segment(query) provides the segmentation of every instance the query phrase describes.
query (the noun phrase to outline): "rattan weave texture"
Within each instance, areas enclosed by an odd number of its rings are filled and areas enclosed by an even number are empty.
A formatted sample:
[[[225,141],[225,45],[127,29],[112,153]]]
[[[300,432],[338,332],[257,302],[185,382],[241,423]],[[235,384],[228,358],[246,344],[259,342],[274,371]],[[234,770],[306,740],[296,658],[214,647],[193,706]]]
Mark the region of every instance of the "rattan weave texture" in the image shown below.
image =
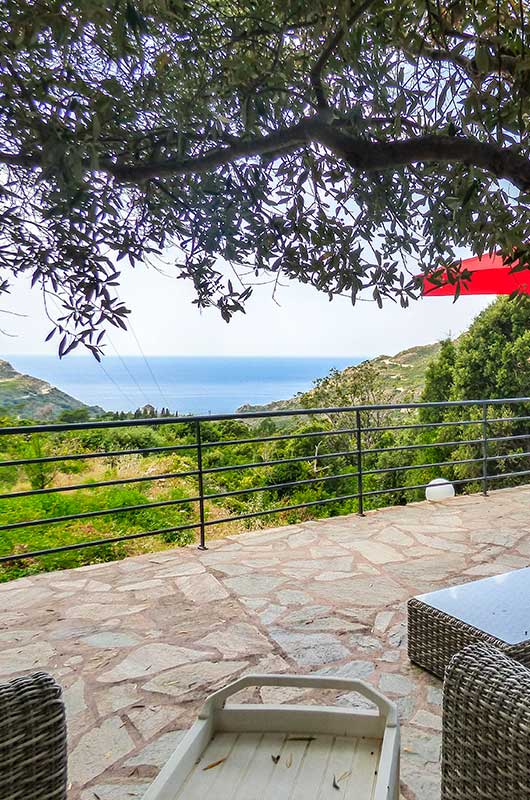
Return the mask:
[[[427,604],[415,597],[408,601],[408,653],[410,660],[441,678],[443,678],[447,666],[454,655],[468,645],[479,642],[490,644],[524,664],[530,665],[530,640],[511,645]]]
[[[474,644],[461,651],[451,660],[445,674],[443,702],[442,767],[442,800],[528,800],[530,796],[530,670],[497,649],[485,644]]]
[[[65,800],[67,781],[67,750],[65,712],[60,689],[52,677],[44,673],[37,673],[30,676],[22,677],[0,685],[0,800]]]

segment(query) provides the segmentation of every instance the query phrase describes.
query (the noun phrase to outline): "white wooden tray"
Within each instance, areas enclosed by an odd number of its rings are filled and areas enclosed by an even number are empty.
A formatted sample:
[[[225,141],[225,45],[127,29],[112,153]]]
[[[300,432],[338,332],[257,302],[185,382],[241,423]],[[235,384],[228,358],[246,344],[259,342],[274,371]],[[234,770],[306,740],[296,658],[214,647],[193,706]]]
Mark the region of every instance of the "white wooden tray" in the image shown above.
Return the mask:
[[[399,725],[395,706],[372,687],[360,681],[318,676],[248,675],[213,694],[207,699],[197,719],[144,796],[144,800],[282,800],[399,800]],[[331,689],[358,693],[374,703],[377,711],[328,706],[224,704],[227,698],[242,689],[251,686],[285,686],[309,689]]]

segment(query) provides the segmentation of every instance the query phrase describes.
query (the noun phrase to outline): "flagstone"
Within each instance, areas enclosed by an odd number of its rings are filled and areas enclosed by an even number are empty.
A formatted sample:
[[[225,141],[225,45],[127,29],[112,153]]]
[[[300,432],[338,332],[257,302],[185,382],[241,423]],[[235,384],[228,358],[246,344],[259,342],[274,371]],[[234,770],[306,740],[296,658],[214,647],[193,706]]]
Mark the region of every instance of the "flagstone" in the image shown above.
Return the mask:
[[[336,616],[329,616],[327,617],[318,617],[295,626],[295,630],[332,632],[337,633],[357,632],[365,626],[348,620],[342,619]]]
[[[332,582],[340,579],[344,577],[344,574],[341,572],[324,572],[315,576],[315,581],[326,582]]]
[[[169,670],[154,678],[143,686],[144,691],[157,692],[178,697],[184,696],[190,692],[195,692],[202,687],[206,687],[210,690],[214,688],[222,681],[229,678],[242,670],[248,665],[248,661],[223,661],[211,662],[205,661],[198,665],[188,664]]]
[[[435,550],[439,549],[441,550],[445,550],[456,553],[467,553],[471,548],[464,544],[446,540],[437,536],[425,535],[418,533],[416,533],[415,537],[418,543]]]
[[[33,606],[41,606],[53,598],[53,592],[43,587],[32,587],[30,591],[26,588],[18,588],[13,588],[9,595],[9,609],[24,609]]]
[[[386,569],[400,580],[404,580],[422,587],[432,582],[445,580],[453,573],[462,569],[465,565],[465,560],[462,556],[455,554],[447,553],[442,557],[438,554],[437,556],[413,559],[397,564],[388,564]]]
[[[477,564],[463,571],[463,575],[482,577],[486,577],[492,575],[500,574],[528,566],[528,557],[512,555],[514,556],[503,555],[490,562],[482,564]]]
[[[254,572],[251,566],[241,564],[223,563],[219,563],[214,565],[211,569],[216,572],[229,577],[236,577]]]
[[[286,606],[283,606],[275,604],[271,604],[261,612],[258,612],[258,615],[262,624],[266,625],[277,620],[286,610]]]
[[[322,668],[315,674],[322,675],[329,675],[354,680],[365,680],[370,678],[374,672],[375,666],[372,661],[360,660],[352,660],[344,664],[336,666]]]
[[[379,577],[352,576],[351,578],[337,581],[333,584],[333,596],[336,602],[342,602],[351,606],[366,606],[379,607],[394,603],[406,597],[408,593],[406,589],[391,579],[383,576]],[[326,590],[324,585],[316,590],[324,601],[326,597]]]
[[[84,587],[83,586],[83,591],[94,592],[106,592],[111,590],[111,584],[103,582],[98,580],[92,579],[88,579]]]
[[[518,530],[513,530],[505,527],[495,526],[490,527],[488,526],[471,533],[471,541],[475,544],[486,544],[499,545],[503,547],[514,547],[525,535],[524,531]]]
[[[77,618],[95,620],[95,621],[104,620],[117,616],[127,616],[136,614],[147,609],[148,605],[120,605],[115,603],[107,605],[99,603],[87,603],[70,607],[68,614],[69,618],[73,619]]]
[[[171,723],[174,723],[180,715],[182,717],[181,709],[175,706],[155,706],[138,704],[127,711],[128,717],[144,739],[149,739]]]
[[[189,600],[195,603],[208,603],[228,597],[228,593],[221,583],[212,574],[204,573],[205,574],[185,576],[175,580],[178,588],[185,596]]]
[[[7,642],[19,645],[27,644],[38,635],[38,632],[32,629],[7,629],[9,630],[0,631],[0,642]]]
[[[400,695],[407,695],[414,691],[414,685],[410,679],[403,675],[396,673],[382,673],[379,682],[379,687],[382,693],[388,693]]]
[[[279,564],[279,558],[248,558],[241,560],[243,564],[252,568],[253,569],[258,569],[263,568],[274,567]]]
[[[0,675],[9,676],[30,670],[37,671],[44,669],[52,657],[56,654],[56,650],[48,643],[44,642],[37,642],[20,647],[0,650]]]
[[[377,614],[375,620],[373,627],[374,632],[380,633],[384,633],[388,627],[395,613],[391,611],[382,611]]]
[[[65,705],[68,724],[70,724],[72,719],[79,714],[86,710],[87,706],[85,699],[85,682],[82,678],[78,678],[76,682],[62,692]]]
[[[441,731],[442,727],[442,721],[440,716],[424,709],[419,709],[411,719],[411,723],[419,726],[436,730]]]
[[[288,605],[302,605],[311,602],[311,597],[307,593],[296,590],[287,589],[277,592],[276,597],[281,604]]]
[[[286,653],[290,657],[300,666],[312,666],[325,664],[342,659],[349,655],[349,651],[342,645],[337,637],[326,633],[296,633],[278,629],[271,629],[270,635]]]
[[[305,530],[291,534],[288,539],[288,544],[290,548],[304,547],[313,543],[319,541],[319,536],[315,531]]]
[[[163,571],[159,570],[156,571],[156,577],[162,579],[170,577],[177,577],[185,575],[190,575],[205,572],[205,566],[201,563],[189,561],[182,564],[172,564],[169,569]]]
[[[414,543],[414,540],[412,536],[406,534],[397,527],[391,527],[384,528],[380,533],[376,534],[374,538],[378,541],[391,545],[402,547],[406,547]]]
[[[156,740],[148,745],[125,761],[125,767],[136,767],[146,765],[160,768],[169,758],[185,734],[184,730],[178,730],[165,733]]]
[[[409,695],[410,696],[398,697],[393,699],[397,707],[399,717],[402,722],[407,722],[411,719],[416,707],[416,701],[414,697]]]
[[[366,542],[361,541],[352,542],[352,547],[368,560],[374,564],[385,564],[394,561],[400,561],[404,560],[404,556],[394,548],[389,545],[375,541]]]
[[[253,598],[252,597],[246,598],[242,597],[238,599],[240,603],[245,606],[252,610],[257,610],[262,609],[267,606],[269,602],[268,598],[261,597]]]
[[[273,687],[265,686],[260,689],[260,693],[263,703],[267,704],[304,703],[304,694],[299,689],[291,687]],[[306,691],[305,696],[306,698],[308,696]]]
[[[442,704],[443,692],[441,687],[430,686],[427,690],[427,702],[430,704],[439,706]]]
[[[118,592],[139,591],[151,589],[158,589],[163,586],[164,586],[164,582],[160,579],[152,579],[143,581],[129,584],[125,584],[119,587]]]
[[[83,785],[100,774],[111,765],[134,749],[134,743],[119,718],[115,717],[106,720],[100,725],[83,735],[69,757],[69,778],[72,783]]]
[[[35,588],[35,581],[28,577],[23,578],[19,578],[14,582],[5,582],[0,584],[0,593],[8,591],[11,595],[14,591],[13,586],[18,590],[26,589],[27,590]]]
[[[143,702],[136,683],[123,683],[111,686],[99,687],[93,693],[97,710],[100,716],[105,717],[117,711],[133,705],[139,702]]]
[[[377,659],[380,661],[388,662],[392,663],[396,663],[400,661],[400,653],[396,649],[391,651],[386,651],[383,653],[377,655]]]
[[[151,780],[133,781],[128,781],[124,783],[98,783],[87,789],[83,790],[80,796],[80,800],[119,800],[139,798],[141,800],[150,784]]]
[[[245,669],[243,675],[247,672],[280,673],[283,673],[289,669],[289,663],[278,654],[272,652],[259,659],[255,666],[251,669]]]
[[[204,651],[199,651],[167,644],[149,644],[139,648],[110,670],[97,677],[99,682],[113,683],[118,681],[152,675],[167,669],[192,661],[198,661],[203,658],[207,658],[209,654]]]
[[[249,576],[244,576],[226,579],[224,581],[224,585],[230,589],[234,594],[253,597],[258,596],[262,596],[268,592],[274,591],[278,587],[285,583],[287,579],[278,576],[253,574]]]
[[[189,727],[208,692],[247,673],[311,672],[366,680],[395,700],[401,716],[403,795],[412,800],[439,800],[439,735],[442,691],[440,682],[408,663],[406,648],[406,601],[415,594],[526,566],[530,558],[529,489],[492,491],[488,498],[467,495],[443,505],[421,503],[367,512],[364,518],[354,515],[247,533],[211,542],[206,553],[192,547],[27,578],[0,586],[3,602],[0,612],[0,662],[15,670],[6,677],[45,668],[62,682],[66,700],[71,750],[82,780],[71,787],[69,800],[99,800],[139,796],[170,752],[150,745],[174,730]],[[295,700],[294,691],[264,687],[260,698],[267,702]],[[359,696],[346,691],[336,701],[341,704],[367,706]],[[322,702],[321,693],[303,692],[304,703]],[[100,752],[92,741],[101,734],[108,747]],[[243,696],[256,702],[260,695],[251,688]],[[203,586],[211,586],[214,597],[208,598]],[[134,767],[123,763],[139,757]]]
[[[103,631],[90,636],[82,637],[81,641],[93,647],[112,648],[130,647],[139,644],[140,640],[137,636],[129,634],[112,631]]]
[[[348,551],[345,547],[338,547],[328,543],[323,543],[320,539],[320,546],[310,548],[310,552],[314,560],[317,561],[322,559],[326,562],[332,562],[335,569],[339,569],[340,558],[342,557],[349,566],[344,567],[345,570],[351,568],[352,559]]]
[[[229,627],[213,631],[209,634],[196,643],[208,649],[215,648],[227,658],[231,658],[268,652],[271,648],[268,639],[253,626],[243,622],[233,624]]]

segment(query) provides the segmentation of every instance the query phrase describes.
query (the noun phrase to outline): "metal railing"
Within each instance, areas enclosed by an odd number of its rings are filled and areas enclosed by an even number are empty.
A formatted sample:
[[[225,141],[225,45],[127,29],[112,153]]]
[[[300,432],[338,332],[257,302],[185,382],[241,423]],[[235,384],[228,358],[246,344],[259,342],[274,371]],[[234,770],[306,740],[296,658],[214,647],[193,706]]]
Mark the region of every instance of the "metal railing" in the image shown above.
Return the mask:
[[[447,473],[457,490],[475,484],[486,495],[491,484],[516,483],[530,475],[530,397],[448,402],[390,404],[336,408],[284,410],[202,416],[102,420],[72,424],[20,425],[0,428],[0,452],[9,453],[7,437],[13,437],[22,453],[20,457],[9,456],[0,461],[0,485],[8,488],[0,493],[0,537],[47,526],[59,526],[73,522],[178,506],[190,509],[190,520],[156,529],[129,532],[33,550],[24,549],[24,541],[19,539],[15,550],[0,555],[0,564],[73,550],[189,531],[199,531],[199,548],[206,549],[207,532],[211,527],[330,505],[340,514],[346,503],[356,502],[353,510],[363,516],[367,505],[380,504],[380,498],[390,495],[402,502],[426,488],[430,480],[406,482],[413,472]],[[139,484],[177,484],[192,480],[197,490],[181,497],[61,514],[5,522],[7,504],[26,498]],[[66,465],[103,459],[120,459],[132,456],[177,456],[186,459],[183,469],[57,485],[39,485],[32,473],[52,465]],[[101,449],[26,455],[34,436],[53,444],[55,434],[77,434],[82,445],[82,434],[119,429],[161,429],[169,425],[176,443]],[[346,485],[333,495],[285,503],[212,518],[212,503],[260,495],[276,499],[281,492],[328,485]],[[253,473],[268,467],[311,464],[316,476],[210,491],[207,482],[233,472]],[[249,446],[256,448],[254,457],[241,463],[216,463],[212,455]],[[213,428],[229,421],[247,423],[243,437],[210,439]],[[312,451],[299,455],[278,453],[283,457],[267,458],[267,448],[297,442],[313,443]],[[261,436],[256,424],[275,419],[276,427]],[[11,484],[23,487],[10,490],[1,470],[16,470]],[[404,453],[413,458],[426,451],[427,456],[411,463],[400,463]],[[314,430],[293,430],[289,426],[313,426]],[[398,462],[381,466],[381,456]],[[443,453],[460,449],[458,458]],[[19,470],[25,471],[26,478],[20,479]],[[467,470],[477,474],[462,474]]]

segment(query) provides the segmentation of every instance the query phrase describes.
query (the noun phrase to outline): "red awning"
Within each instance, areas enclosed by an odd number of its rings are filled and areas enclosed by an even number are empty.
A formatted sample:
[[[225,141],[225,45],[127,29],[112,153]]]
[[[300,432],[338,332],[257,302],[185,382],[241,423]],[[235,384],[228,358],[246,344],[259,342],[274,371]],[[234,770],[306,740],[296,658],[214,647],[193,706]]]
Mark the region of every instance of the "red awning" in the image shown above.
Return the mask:
[[[501,256],[497,255],[490,256],[486,254],[481,257],[474,257],[462,261],[462,267],[471,274],[471,279],[460,282],[460,295],[479,295],[483,294],[502,295],[509,295],[516,291],[530,294],[530,268],[517,272],[511,272],[514,265],[505,265]],[[443,281],[445,276],[441,275],[442,285],[438,286],[430,281],[428,277],[424,277],[423,296],[455,296],[456,285]]]

